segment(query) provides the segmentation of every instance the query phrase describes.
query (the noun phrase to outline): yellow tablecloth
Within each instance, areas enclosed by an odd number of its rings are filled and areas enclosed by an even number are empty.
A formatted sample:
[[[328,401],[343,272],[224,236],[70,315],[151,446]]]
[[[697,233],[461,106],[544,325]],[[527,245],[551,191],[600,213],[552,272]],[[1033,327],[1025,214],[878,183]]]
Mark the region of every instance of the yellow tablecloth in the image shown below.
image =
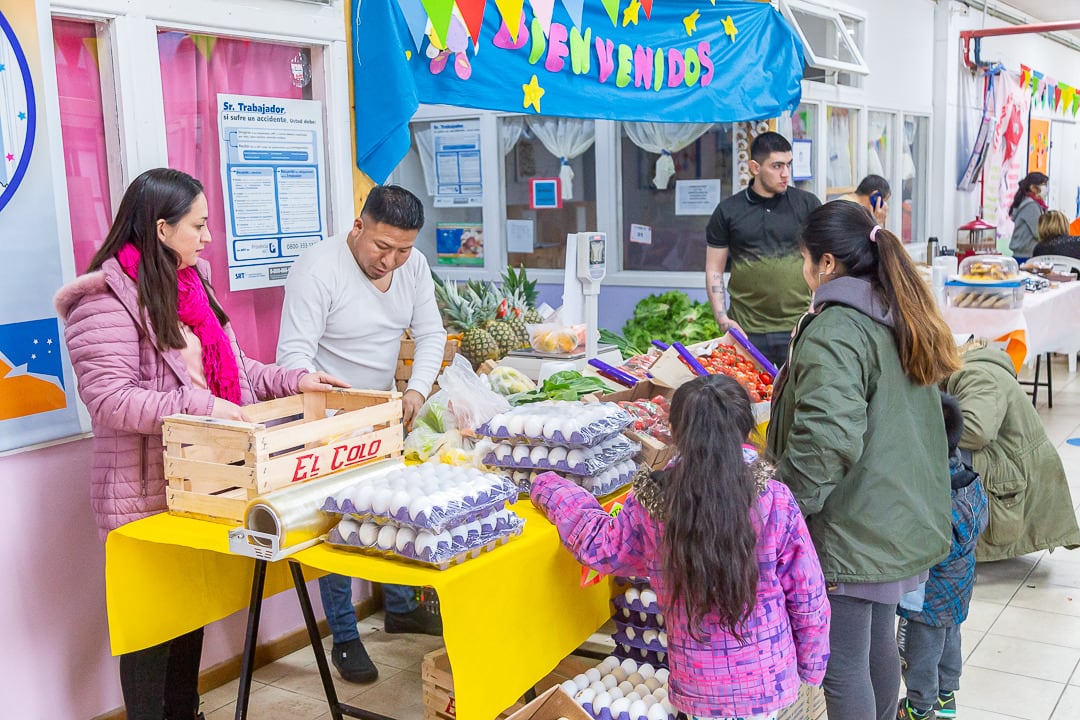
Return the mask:
[[[560,544],[555,528],[526,499],[512,507],[526,522],[523,535],[491,552],[442,572],[319,545],[296,553],[292,558],[308,568],[381,582],[434,587],[439,595],[446,645],[454,676],[457,716],[462,720],[490,720],[510,705],[610,617],[610,582],[580,588],[580,567]],[[107,603],[113,652],[117,654],[147,647],[223,617],[249,605],[252,560],[227,554],[226,528],[222,525],[163,514],[129,524],[111,533],[106,544]],[[276,562],[268,568],[266,596],[292,585],[284,562]]]

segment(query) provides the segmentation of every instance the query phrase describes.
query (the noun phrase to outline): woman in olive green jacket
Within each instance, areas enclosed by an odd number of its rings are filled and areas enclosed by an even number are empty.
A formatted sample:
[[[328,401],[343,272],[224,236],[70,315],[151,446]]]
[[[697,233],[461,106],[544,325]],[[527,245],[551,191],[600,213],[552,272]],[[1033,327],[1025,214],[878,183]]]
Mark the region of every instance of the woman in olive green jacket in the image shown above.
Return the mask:
[[[878,225],[863,207],[835,201],[810,212],[800,232],[806,282],[815,293],[810,312],[798,322],[787,363],[777,379],[767,443],[781,480],[790,487],[804,514],[827,581],[832,613],[830,657],[823,686],[830,720],[884,720],[895,717],[900,683],[900,663],[894,636],[896,607],[902,594],[916,588],[929,569],[948,555],[951,537],[948,450],[937,384],[960,366],[953,338],[899,239]]]
[[[950,376],[945,384],[946,390],[960,400],[964,416],[964,429],[959,448],[971,452],[974,469],[981,475],[989,498],[990,510],[989,525],[979,539],[976,555],[978,561],[1002,560],[1045,549],[1080,547],[1080,533],[1062,461],[1047,435],[1029,397],[1017,383],[1015,370],[1008,355],[999,349],[988,347],[985,341],[973,341],[964,348],[962,369]]]

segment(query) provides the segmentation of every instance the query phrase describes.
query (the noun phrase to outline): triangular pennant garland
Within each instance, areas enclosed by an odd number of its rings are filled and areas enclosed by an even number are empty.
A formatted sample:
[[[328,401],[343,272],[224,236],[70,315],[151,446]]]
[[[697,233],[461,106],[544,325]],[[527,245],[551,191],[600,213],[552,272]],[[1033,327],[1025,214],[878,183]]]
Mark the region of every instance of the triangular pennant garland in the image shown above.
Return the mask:
[[[509,32],[511,38],[515,43],[517,42],[519,30],[522,25],[522,20],[524,0],[494,0],[503,22]]]
[[[434,33],[441,45],[445,47],[447,35],[454,6],[454,0],[421,0],[423,6],[427,12]]]
[[[197,50],[208,63],[211,59],[217,41],[217,37],[213,35],[190,34],[189,36]]]
[[[486,0],[457,0],[457,7],[463,19],[471,39],[473,43],[474,49],[478,47],[478,43],[486,5]]]
[[[602,0],[602,3],[609,16],[613,25],[617,27],[618,23],[618,16],[620,0]]]
[[[653,3],[653,0],[640,0],[641,7],[644,11],[647,18],[651,18],[651,11]]]
[[[420,0],[397,0],[407,25],[414,44],[415,50],[419,53],[422,48],[422,42],[427,30],[428,20],[427,12]]]
[[[566,10],[576,27],[581,28],[583,15],[584,0],[561,0],[562,4]]]
[[[529,0],[534,16],[539,22],[545,36],[549,35],[549,30],[553,13],[555,0]]]

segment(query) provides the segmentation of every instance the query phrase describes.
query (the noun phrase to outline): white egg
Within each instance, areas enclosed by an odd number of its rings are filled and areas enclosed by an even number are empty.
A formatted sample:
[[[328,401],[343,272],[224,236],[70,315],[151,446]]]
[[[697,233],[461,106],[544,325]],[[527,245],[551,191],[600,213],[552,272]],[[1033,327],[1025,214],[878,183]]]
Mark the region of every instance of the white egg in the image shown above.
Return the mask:
[[[500,443],[494,447],[494,453],[497,461],[504,462],[512,458],[513,446],[508,443]]]
[[[512,458],[514,463],[519,465],[527,462],[530,455],[530,447],[527,445],[519,445],[514,447],[512,454]]]
[[[671,703],[666,699],[664,699],[659,703],[664,709],[670,718],[671,717],[675,716],[677,712]]]
[[[566,461],[569,466],[573,469],[580,469],[586,464],[586,456],[583,450],[577,449],[568,450]]]
[[[663,627],[665,624],[665,618],[663,614],[657,614],[656,617],[656,621],[658,626]]]
[[[407,544],[413,542],[416,536],[416,530],[409,527],[402,527],[397,531],[395,541],[395,548],[399,553],[403,553]]]
[[[627,604],[632,604],[639,600],[640,595],[638,590],[633,587],[626,589],[624,597]]]
[[[648,709],[645,703],[640,698],[631,703],[628,709],[630,720],[637,720],[640,718],[646,717]]]
[[[543,437],[549,441],[554,441],[556,436],[556,432],[561,432],[562,424],[561,420],[558,416],[547,418],[543,426]]]
[[[414,539],[414,549],[418,557],[422,557],[426,553],[434,552],[436,548],[437,544],[434,534],[426,530],[419,531]]]
[[[599,679],[605,685],[603,686],[609,690],[619,684],[619,679],[613,675],[605,675],[605,676]]]
[[[638,694],[642,698],[651,695],[652,689],[643,683],[642,683],[635,686],[634,693]]]
[[[530,463],[535,466],[546,466],[549,462],[549,452],[546,446],[539,445],[534,447],[533,447],[529,454]]]
[[[617,686],[624,696],[629,693],[633,692],[634,684],[628,681],[624,680]]]
[[[389,510],[393,514],[398,515],[404,512],[408,512],[411,499],[409,493],[405,490],[398,490],[393,495],[390,503]]]
[[[642,633],[642,639],[646,644],[651,645],[658,639],[658,632],[654,630],[647,630]]]
[[[452,527],[449,531],[451,535],[456,543],[465,544],[468,536],[468,530],[467,525],[463,524]]]
[[[668,645],[668,639],[666,631],[661,630],[658,634],[658,639],[662,647],[666,648]]]
[[[654,676],[656,671],[652,664],[645,663],[640,665],[638,669],[638,672],[645,680]]]
[[[621,679],[625,680],[627,676],[637,670],[637,664],[634,660],[627,658],[621,662],[620,666],[626,675]]]
[[[594,667],[586,670],[585,675],[589,678],[590,682],[594,682],[599,681],[602,676],[602,674],[599,669]]]
[[[659,663],[665,663],[666,661],[667,653],[665,652],[659,652],[656,657]]]
[[[628,639],[633,640],[636,636],[636,629],[630,625],[625,628],[625,634]]]
[[[580,674],[572,678],[578,690],[585,689],[591,683],[585,674]]]
[[[521,415],[511,415],[507,420],[507,430],[510,436],[519,436],[523,434],[525,421],[525,417]]]
[[[642,697],[642,701],[645,705],[646,709],[650,708],[658,702],[652,695],[646,695]]]
[[[644,677],[637,671],[629,674],[626,681],[635,686],[639,684],[643,681]]]
[[[579,705],[583,705],[588,702],[591,702],[597,693],[590,687],[576,692],[576,694],[572,696]]]
[[[578,692],[579,692],[575,682],[572,680],[567,680],[560,685],[560,688],[566,693],[572,697]]]
[[[422,518],[430,519],[432,508],[432,504],[429,498],[422,496],[417,496],[409,503],[409,513],[410,517],[414,523],[420,523]]]
[[[667,714],[661,703],[657,703],[648,708],[647,715],[647,720],[667,720]]]
[[[608,692],[613,701],[623,697],[623,692],[617,687],[608,690]]]
[[[619,666],[619,659],[613,656],[607,656],[600,664],[598,667],[604,675],[605,674],[615,667]]]
[[[649,677],[644,681],[644,685],[648,690],[650,694],[663,685],[656,677]]]
[[[565,463],[567,457],[568,451],[565,447],[558,446],[548,449],[547,460],[551,467],[554,467],[561,463]]]
[[[452,534],[447,530],[444,531],[433,536],[436,544],[436,548],[443,550],[448,549],[452,544]]]
[[[645,623],[649,622],[649,614],[643,611],[642,611],[638,613],[641,623]]]
[[[388,488],[380,488],[373,493],[371,503],[371,511],[376,514],[382,515],[387,513],[393,496],[393,491]]]
[[[568,418],[562,422],[562,432],[565,440],[570,441],[571,439],[571,435],[575,433],[580,433],[582,430],[582,424],[580,420],[576,418]]]
[[[640,596],[640,600],[646,607],[650,607],[656,604],[657,598],[655,591],[649,588],[641,590]]]
[[[371,501],[374,490],[373,486],[368,483],[364,483],[357,486],[351,494],[350,498],[358,513],[365,513],[371,508]]]
[[[641,695],[635,690],[631,690],[633,691],[628,692],[624,697],[632,703],[636,701],[641,701]]]
[[[598,693],[592,700],[593,714],[598,717],[601,710],[610,709],[612,698],[608,692]]]
[[[608,677],[614,677],[616,681],[616,685],[620,682],[625,680],[629,673],[621,666],[620,666],[613,669]]]
[[[590,684],[589,688],[593,690],[595,694],[609,690],[601,681],[597,680]]]
[[[662,686],[653,691],[653,695],[659,700],[666,699],[668,694],[666,686],[662,685]]]
[[[526,437],[539,439],[543,439],[544,418],[540,416],[530,416],[525,421],[523,427],[523,433]]]
[[[392,549],[395,545],[397,529],[394,525],[386,525],[379,530],[377,542],[379,547],[384,550]]]
[[[618,718],[623,713],[627,712],[632,701],[624,697],[616,700],[611,704],[611,714],[613,718]]]
[[[358,531],[359,541],[363,546],[370,547],[376,544],[380,527],[376,524],[372,522],[364,522]]]

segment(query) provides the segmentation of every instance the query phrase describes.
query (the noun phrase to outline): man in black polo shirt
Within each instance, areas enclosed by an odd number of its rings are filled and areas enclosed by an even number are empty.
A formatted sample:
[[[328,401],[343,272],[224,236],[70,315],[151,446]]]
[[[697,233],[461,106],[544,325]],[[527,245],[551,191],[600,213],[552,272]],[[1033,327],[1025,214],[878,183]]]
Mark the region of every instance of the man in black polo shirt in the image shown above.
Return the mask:
[[[796,238],[801,222],[821,202],[812,194],[790,186],[791,144],[776,132],[766,132],[756,137],[751,144],[750,171],[753,177],[748,187],[719,203],[707,226],[706,289],[717,321],[722,331],[735,327],[743,331],[754,345],[778,367],[786,360],[790,333],[798,319],[808,308],[811,293],[802,275],[802,259]],[[723,273],[730,255],[730,314],[726,307]]]

